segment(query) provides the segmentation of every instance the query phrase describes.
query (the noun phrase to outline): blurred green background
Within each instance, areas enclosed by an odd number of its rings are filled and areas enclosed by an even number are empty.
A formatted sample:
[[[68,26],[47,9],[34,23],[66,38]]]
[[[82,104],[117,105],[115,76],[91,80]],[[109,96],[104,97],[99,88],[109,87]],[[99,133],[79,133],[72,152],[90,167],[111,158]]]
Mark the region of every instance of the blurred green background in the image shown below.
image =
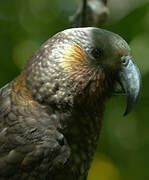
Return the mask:
[[[133,113],[125,117],[122,116],[125,108],[125,97],[114,97],[107,103],[100,140],[96,155],[90,171],[88,180],[149,180],[149,79],[149,0],[109,0],[108,4],[110,11],[110,16],[104,28],[120,34],[130,44],[134,58],[141,71],[143,84],[140,100]],[[43,42],[57,32],[70,27],[68,17],[74,13],[80,0],[12,0],[1,0],[0,3],[0,86],[2,86],[19,74],[23,65],[26,61]]]

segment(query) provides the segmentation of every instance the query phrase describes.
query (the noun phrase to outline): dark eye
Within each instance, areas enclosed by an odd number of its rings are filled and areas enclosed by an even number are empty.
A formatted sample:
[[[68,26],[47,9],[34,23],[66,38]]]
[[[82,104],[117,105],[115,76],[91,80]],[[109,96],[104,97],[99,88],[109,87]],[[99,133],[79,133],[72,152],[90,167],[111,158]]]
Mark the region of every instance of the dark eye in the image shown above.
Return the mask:
[[[103,50],[98,48],[92,48],[91,53],[91,55],[95,58],[99,58],[103,56]]]

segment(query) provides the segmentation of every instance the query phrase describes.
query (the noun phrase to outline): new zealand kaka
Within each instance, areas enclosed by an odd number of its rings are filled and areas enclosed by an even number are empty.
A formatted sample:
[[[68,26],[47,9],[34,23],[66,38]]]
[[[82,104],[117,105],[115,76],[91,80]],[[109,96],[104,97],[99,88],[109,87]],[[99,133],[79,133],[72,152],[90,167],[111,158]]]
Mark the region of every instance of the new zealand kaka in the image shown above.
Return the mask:
[[[127,106],[125,114],[129,113],[137,102],[140,89],[140,74],[138,69],[132,59],[130,49],[128,45],[120,36],[108,31],[96,28],[73,28],[58,33],[44,43],[29,60],[18,77],[0,89],[0,180],[86,180],[88,172],[97,144],[101,127],[101,120],[103,115],[105,102],[113,93],[117,83],[121,85],[121,91],[126,93],[127,97]]]

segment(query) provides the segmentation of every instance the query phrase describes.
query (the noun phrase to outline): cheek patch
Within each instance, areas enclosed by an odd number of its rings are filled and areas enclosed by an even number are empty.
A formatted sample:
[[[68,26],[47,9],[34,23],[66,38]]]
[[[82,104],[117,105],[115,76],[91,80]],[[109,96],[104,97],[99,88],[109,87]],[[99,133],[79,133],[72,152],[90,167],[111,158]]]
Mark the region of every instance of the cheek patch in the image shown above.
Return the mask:
[[[62,59],[61,66],[67,71],[69,71],[81,69],[86,65],[88,64],[88,57],[84,50],[83,49],[79,44],[75,43],[72,43],[74,44],[68,46],[64,51],[63,57]]]

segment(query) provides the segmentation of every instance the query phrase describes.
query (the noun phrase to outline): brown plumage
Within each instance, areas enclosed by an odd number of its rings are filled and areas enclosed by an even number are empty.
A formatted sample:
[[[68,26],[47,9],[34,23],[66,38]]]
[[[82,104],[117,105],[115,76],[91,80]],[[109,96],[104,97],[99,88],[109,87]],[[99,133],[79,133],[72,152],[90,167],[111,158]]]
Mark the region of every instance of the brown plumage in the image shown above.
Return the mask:
[[[21,74],[15,79],[4,87],[0,89],[0,180],[86,180],[89,168],[95,151],[99,136],[101,127],[101,120],[103,115],[105,102],[112,95],[115,83],[119,81],[128,96],[131,100],[128,104],[126,113],[130,111],[136,102],[139,93],[140,83],[140,78],[139,71],[131,59],[130,54],[130,49],[126,42],[119,36],[113,33],[97,28],[77,28],[63,31],[57,34],[44,43],[30,59],[25,66]],[[127,79],[128,74],[132,77]]]

